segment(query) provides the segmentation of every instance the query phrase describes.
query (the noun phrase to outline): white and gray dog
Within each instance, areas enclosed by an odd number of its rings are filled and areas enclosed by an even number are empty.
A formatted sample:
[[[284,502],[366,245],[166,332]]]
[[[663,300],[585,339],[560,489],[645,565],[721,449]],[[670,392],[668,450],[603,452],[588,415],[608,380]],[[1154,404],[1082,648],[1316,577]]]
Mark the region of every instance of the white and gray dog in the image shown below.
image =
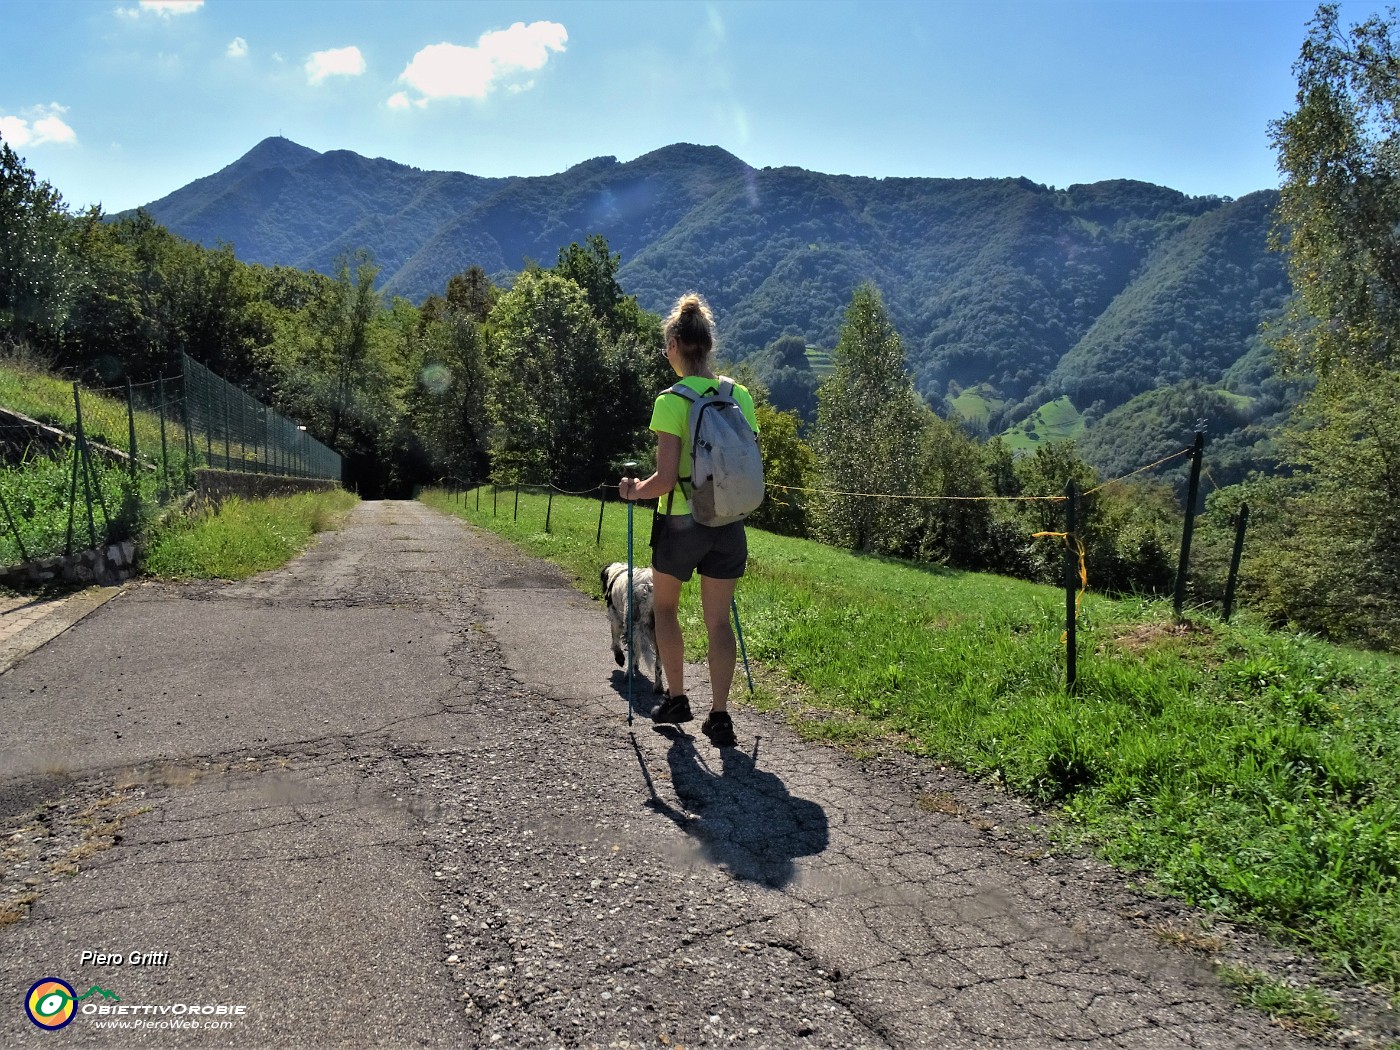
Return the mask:
[[[652,570],[648,567],[633,567],[633,620],[631,646],[636,666],[649,665],[653,671],[654,693],[664,693],[663,673],[656,644]],[[612,651],[617,665],[625,668],[626,662],[623,643],[626,634],[627,608],[627,564],[615,562],[604,567],[600,574],[612,635]]]

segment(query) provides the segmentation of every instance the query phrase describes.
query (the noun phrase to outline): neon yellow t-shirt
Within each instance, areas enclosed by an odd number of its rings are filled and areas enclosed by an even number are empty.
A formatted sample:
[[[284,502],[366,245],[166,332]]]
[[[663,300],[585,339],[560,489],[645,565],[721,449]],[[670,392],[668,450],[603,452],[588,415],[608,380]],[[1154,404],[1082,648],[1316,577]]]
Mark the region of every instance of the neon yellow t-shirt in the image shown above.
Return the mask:
[[[689,479],[692,471],[691,436],[687,433],[691,403],[683,396],[665,391],[656,398],[650,425],[652,432],[672,434],[681,438],[682,444],[679,466],[679,477]],[[669,510],[666,496],[661,498],[658,505],[659,512],[678,515],[690,513],[690,506],[680,481],[674,488]],[[734,383],[734,398],[751,427],[758,433],[758,428],[753,400],[746,387]],[[717,390],[722,379],[711,379],[699,376],[685,376],[679,382],[702,395]]]

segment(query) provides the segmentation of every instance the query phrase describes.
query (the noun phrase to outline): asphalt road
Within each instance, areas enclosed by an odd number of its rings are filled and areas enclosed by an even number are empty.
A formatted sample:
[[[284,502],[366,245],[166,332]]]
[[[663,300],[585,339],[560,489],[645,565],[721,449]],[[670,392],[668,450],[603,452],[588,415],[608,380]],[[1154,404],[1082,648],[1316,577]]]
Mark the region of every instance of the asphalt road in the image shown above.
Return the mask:
[[[1121,877],[1091,860],[1056,854],[1030,826],[1044,819],[980,784],[900,754],[861,758],[798,739],[781,717],[737,707],[738,749],[717,751],[689,726],[652,727],[649,694],[629,727],[602,606],[572,590],[556,571],[417,503],[362,503],[347,524],[287,568],[241,584],[133,586],[0,676],[0,818],[0,1003],[0,1045],[347,1047],[940,1047],[1280,1048],[1318,1045],[1234,1001],[1209,962],[1223,952],[1287,970],[1298,962],[1248,937],[1205,931],[1185,909],[1131,892]],[[26,992],[48,976],[68,981],[78,998],[68,1027],[45,1032],[25,1015]],[[1370,1013],[1357,1036],[1394,1034],[1391,1018]],[[687,670],[697,708],[704,709],[703,667]]]

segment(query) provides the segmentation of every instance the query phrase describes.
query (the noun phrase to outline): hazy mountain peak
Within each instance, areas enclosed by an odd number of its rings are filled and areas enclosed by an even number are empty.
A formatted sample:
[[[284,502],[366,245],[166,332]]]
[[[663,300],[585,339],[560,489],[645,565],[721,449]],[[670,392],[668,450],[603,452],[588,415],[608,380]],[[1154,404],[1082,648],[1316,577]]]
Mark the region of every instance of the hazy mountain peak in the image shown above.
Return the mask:
[[[281,136],[265,138],[225,170],[239,169],[245,173],[272,168],[295,166],[320,156],[318,152]]]

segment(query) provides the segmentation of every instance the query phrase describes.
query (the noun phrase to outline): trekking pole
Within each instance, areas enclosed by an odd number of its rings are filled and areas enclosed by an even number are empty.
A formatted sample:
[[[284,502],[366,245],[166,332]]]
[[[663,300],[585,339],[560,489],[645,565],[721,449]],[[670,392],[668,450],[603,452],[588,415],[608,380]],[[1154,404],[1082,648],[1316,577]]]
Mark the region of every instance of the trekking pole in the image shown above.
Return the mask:
[[[633,724],[633,684],[635,665],[633,630],[634,603],[633,590],[633,522],[634,500],[627,500],[627,613],[626,634],[628,659],[627,670],[628,726]],[[637,466],[636,461],[628,461],[623,464],[625,476],[630,477]]]
[[[754,688],[748,662],[737,606],[737,599],[731,598],[731,609],[738,639],[740,651],[742,656],[751,696],[754,693]]]

